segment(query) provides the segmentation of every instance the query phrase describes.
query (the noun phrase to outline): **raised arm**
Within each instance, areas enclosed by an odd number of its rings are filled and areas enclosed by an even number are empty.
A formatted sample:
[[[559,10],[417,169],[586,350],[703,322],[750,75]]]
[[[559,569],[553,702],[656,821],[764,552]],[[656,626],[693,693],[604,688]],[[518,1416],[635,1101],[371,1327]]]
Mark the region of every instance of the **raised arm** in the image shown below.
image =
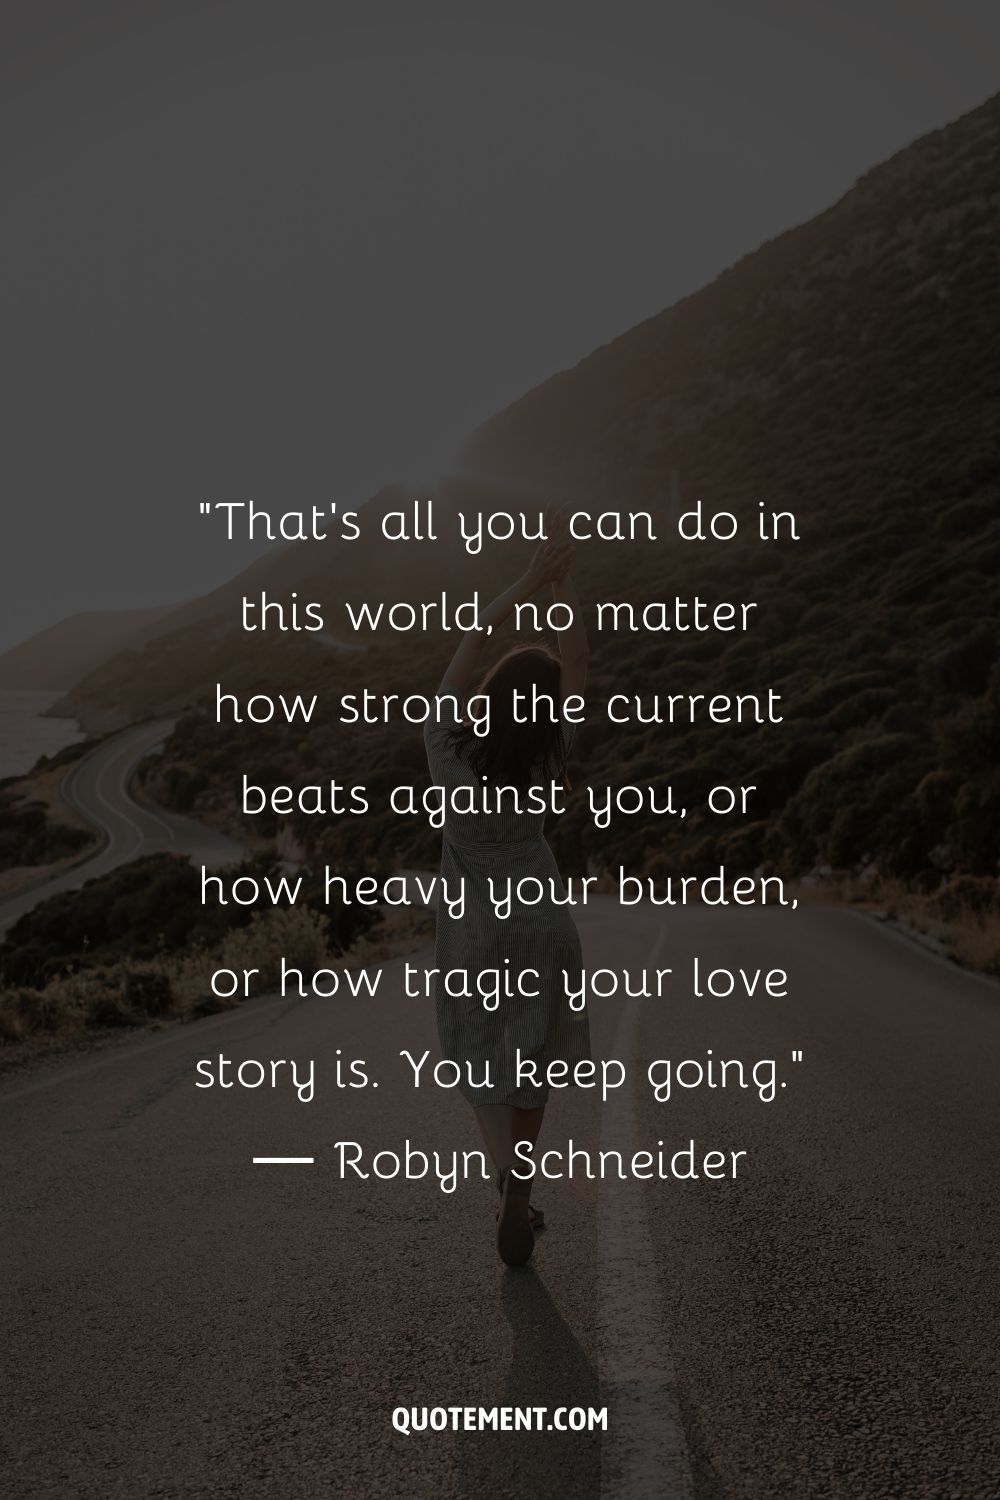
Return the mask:
[[[560,692],[563,703],[570,695],[583,695],[587,680],[589,659],[589,645],[578,592],[568,570],[569,560],[567,556],[565,571],[552,581],[552,601],[569,605],[573,612],[573,623],[570,628],[558,634],[558,646],[561,664],[560,681]]]
[[[572,507],[569,503],[551,507],[547,514],[547,534],[561,544],[559,555],[560,565],[552,578],[552,602],[567,604],[572,611],[573,622],[570,628],[558,634],[558,647],[561,661],[560,692],[563,704],[569,696],[583,694],[587,681],[589,657],[589,645],[579,595],[570,574],[570,568],[574,551],[569,535],[569,517]]]
[[[460,712],[464,710],[465,701],[482,676],[483,652],[490,635],[513,613],[517,605],[527,600],[547,583],[552,583],[566,571],[570,549],[564,540],[543,542],[536,551],[527,570],[480,613],[481,629],[469,631],[464,634],[437,690],[443,694],[455,694]]]

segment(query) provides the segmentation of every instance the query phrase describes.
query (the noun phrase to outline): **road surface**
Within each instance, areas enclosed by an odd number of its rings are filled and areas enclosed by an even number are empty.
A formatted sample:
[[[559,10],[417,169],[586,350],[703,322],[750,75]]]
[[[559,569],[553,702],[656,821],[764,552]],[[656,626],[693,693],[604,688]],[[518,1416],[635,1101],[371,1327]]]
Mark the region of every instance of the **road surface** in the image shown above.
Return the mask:
[[[80,889],[85,883],[139,857],[162,851],[182,853],[211,867],[240,861],[246,852],[240,844],[194,820],[137,802],[130,793],[130,784],[140,761],[162,744],[173,725],[171,720],[160,720],[127,728],[102,742],[69,770],[61,788],[63,799],[98,833],[101,843],[97,853],[55,876],[40,881],[0,901],[0,937],[23,915],[44,900],[60,892]]]
[[[661,964],[683,975],[695,954],[735,969],[780,966],[792,975],[789,999],[695,1000],[689,997],[593,1004],[594,1054],[636,1063],[634,1083],[603,1108],[583,1089],[553,1097],[544,1140],[633,1149],[662,1141],[748,1152],[736,1182],[549,1181],[532,1192],[550,1221],[529,1271],[503,1271],[492,1248],[492,1187],[473,1180],[449,1197],[428,1182],[339,1180],[336,1142],[400,1151],[404,1140],[442,1151],[476,1145],[462,1101],[439,1087],[412,1088],[398,1050],[435,1047],[430,1007],[402,994],[402,960],[387,965],[378,999],[263,999],[214,1018],[0,1078],[3,1192],[4,1495],[61,1500],[188,1496],[564,1497],[865,1497],[996,1497],[1000,1460],[997,1414],[999,993],[847,911],[620,910],[604,899],[579,919],[589,966]],[[608,1433],[395,1433],[394,1406],[607,1406]],[[785,1087],[769,1105],[747,1090],[696,1091],[658,1105],[644,1083],[649,1059],[707,1058],[776,1059]],[[195,1062],[219,1058],[317,1060],[316,1098],[300,1103],[291,1089],[195,1089]],[[337,1052],[365,1060],[379,1090],[335,1088]],[[311,1155],[313,1166],[253,1166],[254,1155]]]

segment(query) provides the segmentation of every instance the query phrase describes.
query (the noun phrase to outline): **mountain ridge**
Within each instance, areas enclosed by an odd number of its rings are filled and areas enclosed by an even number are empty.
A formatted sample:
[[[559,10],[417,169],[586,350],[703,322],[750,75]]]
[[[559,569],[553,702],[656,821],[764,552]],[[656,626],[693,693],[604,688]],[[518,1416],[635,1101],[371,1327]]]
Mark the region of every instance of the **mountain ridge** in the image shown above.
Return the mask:
[[[139,644],[156,633],[156,626],[170,614],[171,606],[154,606],[134,609],[80,611],[55,622],[0,654],[0,689],[19,689],[64,691],[105,662],[109,655],[130,644]]]
[[[627,376],[641,361],[663,364],[664,349],[674,342],[696,345],[704,308],[713,305],[706,337],[726,321],[746,315],[761,290],[773,296],[774,262],[813,248],[822,252],[831,225],[861,210],[863,221],[880,210],[887,185],[895,196],[910,189],[933,158],[953,164],[955,138],[983,132],[984,144],[1000,142],[1000,93],[966,115],[926,135],[865,172],[838,201],[813,218],[767,240],[701,288],[608,341],[573,365],[550,376],[484,423],[472,434],[461,455],[466,478],[529,485],[536,493],[547,486],[587,496],[599,491],[661,502],[669,475],[680,470],[682,480],[700,482],[698,469],[691,470],[683,452],[663,454],[663,426],[670,423],[671,407],[682,406],[672,419],[674,429],[704,425],[695,401],[680,391],[636,391],[633,379],[623,400],[634,427],[635,443],[619,442],[595,480],[593,448],[576,441],[580,429],[592,429],[615,408],[609,392],[623,360]],[[133,651],[174,631],[182,649],[186,628],[198,621],[217,627],[246,588],[270,581],[293,587],[305,577],[321,573],[328,556],[303,564],[304,549],[293,545],[260,557],[241,573],[191,601],[161,612],[155,627],[126,645]],[[88,691],[102,697],[102,663],[76,681],[65,711],[86,714]],[[729,374],[729,390],[714,393],[731,404],[740,392],[741,379]],[[396,498],[404,494],[399,486],[389,486],[365,505],[366,513],[385,497]],[[110,672],[121,690],[128,673],[123,662]],[[704,379],[704,351],[698,347],[695,374]],[[524,429],[543,424],[546,442]],[[754,377],[743,375],[742,384],[754,390]],[[572,408],[568,432],[564,404]],[[113,707],[127,711],[127,702],[119,701]],[[629,462],[636,453],[645,463]]]
[[[441,509],[555,491],[620,507],[643,505],[669,533],[675,475],[684,508],[698,502],[755,519],[758,501],[796,514],[804,541],[763,548],[742,536],[726,547],[582,545],[577,568],[582,599],[642,602],[676,593],[757,601],[761,626],[740,639],[594,637],[590,696],[598,706],[608,695],[776,688],[785,714],[779,731],[751,724],[723,734],[701,725],[610,729],[596,718],[579,729],[574,774],[610,784],[671,785],[694,811],[680,826],[638,818],[601,834],[601,860],[658,871],[769,867],[801,872],[818,859],[841,868],[877,864],[906,879],[934,881],[956,871],[994,878],[1000,835],[1000,660],[1000,281],[995,270],[1000,208],[1000,94],[959,121],[921,139],[869,173],[825,213],[767,243],[709,284],[536,387],[476,430],[464,451],[465,472],[435,487]],[[392,724],[347,734],[328,718],[304,735],[231,732],[216,724],[208,702],[218,680],[233,692],[268,686],[331,695],[331,688],[434,689],[449,642],[373,636],[363,652],[331,654],[311,640],[248,638],[196,603],[186,625],[93,672],[63,701],[72,714],[178,712],[182,722],[154,774],[154,794],[210,819],[235,819],[231,766],[247,756],[266,778],[289,783],[359,766],[376,790],[423,764],[418,732]],[[453,541],[398,549],[369,537],[352,545],[292,547],[229,584],[230,591],[271,578],[323,602],[333,620],[347,599],[428,597],[458,569],[463,589],[491,589],[522,557],[503,544],[472,560]],[[433,857],[433,835],[372,814],[363,831],[372,857],[414,864]],[[359,828],[348,820],[315,829],[302,820],[291,831],[312,857],[357,858]],[[708,816],[702,803],[709,786],[740,781],[757,789],[751,817],[734,826]],[[578,805],[552,832],[566,869],[584,868],[595,857],[592,831]],[[386,490],[377,503],[390,508],[407,492]]]

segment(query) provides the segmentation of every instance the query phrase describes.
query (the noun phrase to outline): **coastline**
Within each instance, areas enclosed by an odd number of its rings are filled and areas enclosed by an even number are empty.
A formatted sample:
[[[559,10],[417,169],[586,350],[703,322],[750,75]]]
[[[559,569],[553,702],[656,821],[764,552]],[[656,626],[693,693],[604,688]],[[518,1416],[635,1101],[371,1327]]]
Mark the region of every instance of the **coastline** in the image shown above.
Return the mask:
[[[53,756],[69,746],[80,742],[87,737],[85,729],[74,716],[51,714],[51,708],[64,696],[61,689],[34,690],[15,688],[0,690],[0,780],[27,776],[35,769],[40,759]]]

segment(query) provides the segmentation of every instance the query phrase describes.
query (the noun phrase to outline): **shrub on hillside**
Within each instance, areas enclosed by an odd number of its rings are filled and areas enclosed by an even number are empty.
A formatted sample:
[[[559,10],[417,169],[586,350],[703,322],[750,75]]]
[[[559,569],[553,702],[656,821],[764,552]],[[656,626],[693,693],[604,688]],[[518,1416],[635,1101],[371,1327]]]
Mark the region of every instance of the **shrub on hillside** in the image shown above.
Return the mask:
[[[1000,912],[1000,884],[996,879],[987,877],[959,876],[949,881],[938,890],[935,896],[935,904],[941,916],[950,920],[970,913],[981,916]]]
[[[47,864],[76,854],[94,842],[93,834],[65,823],[50,820],[49,811],[44,803],[35,801],[24,804],[17,801],[13,793],[0,794],[0,871],[25,866]]]

